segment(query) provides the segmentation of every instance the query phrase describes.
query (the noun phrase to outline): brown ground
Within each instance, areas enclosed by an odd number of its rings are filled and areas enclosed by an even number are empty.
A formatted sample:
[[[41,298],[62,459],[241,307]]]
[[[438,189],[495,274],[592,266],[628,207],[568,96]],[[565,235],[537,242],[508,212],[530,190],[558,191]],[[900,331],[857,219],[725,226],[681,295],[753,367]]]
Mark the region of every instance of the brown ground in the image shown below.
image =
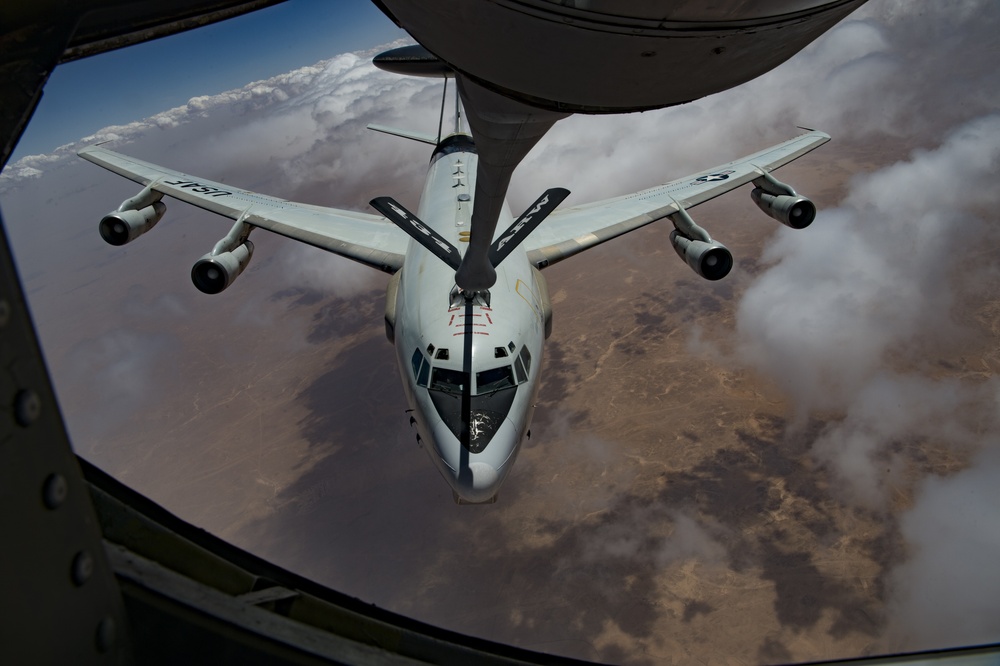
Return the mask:
[[[285,241],[260,241],[254,267],[233,289],[204,307],[201,295],[191,298],[172,335],[170,363],[157,365],[158,396],[99,437],[76,442],[78,450],[179,515],[274,561],[347,593],[438,625],[526,647],[609,662],[742,664],[854,656],[883,649],[885,574],[903,553],[894,515],[910,503],[914,480],[927,472],[958,468],[963,461],[942,450],[923,450],[897,484],[889,516],[845,506],[829,491],[830,477],[807,453],[823,422],[791,427],[785,398],[770,384],[724,359],[734,324],[734,307],[754,272],[762,243],[773,226],[739,191],[698,209],[697,217],[731,248],[740,265],[723,283],[704,283],[679,262],[668,245],[666,228],[649,228],[546,271],[555,310],[555,330],[546,348],[545,377],[532,435],[494,507],[458,507],[409,432],[391,348],[382,335],[380,288],[348,300],[272,285],[263,258]],[[847,176],[894,159],[892,146],[856,148],[832,145],[782,173],[827,207],[840,201]],[[134,284],[108,279],[79,290],[92,316],[109,316],[123,301],[163,311],[155,285],[186,271],[170,262],[147,266]],[[197,243],[175,228],[154,232],[168,255],[181,246],[192,260],[220,234],[215,226]],[[75,337],[71,331],[50,334],[50,364],[69,364]],[[993,303],[966,314],[982,330],[1000,330],[1000,309]],[[70,421],[95,406],[90,395],[62,395]],[[723,355],[691,352],[690,342],[696,330]],[[119,261],[142,267],[140,243]],[[996,369],[996,352],[977,356]]]

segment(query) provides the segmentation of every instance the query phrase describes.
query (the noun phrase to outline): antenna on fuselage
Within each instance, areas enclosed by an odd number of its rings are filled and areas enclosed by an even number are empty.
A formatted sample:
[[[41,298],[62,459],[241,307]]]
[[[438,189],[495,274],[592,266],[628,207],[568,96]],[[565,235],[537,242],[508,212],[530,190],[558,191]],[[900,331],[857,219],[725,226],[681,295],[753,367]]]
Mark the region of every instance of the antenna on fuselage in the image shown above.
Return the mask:
[[[446,100],[448,85],[447,87],[448,76],[444,75],[444,83],[441,106],[439,117],[439,124],[437,136],[437,143],[440,143],[442,138],[443,120],[446,104]]]
[[[455,119],[454,124],[454,134],[463,134],[463,129],[461,99],[458,87],[456,84],[455,90],[454,115]],[[441,107],[439,117],[439,124],[437,136],[438,144],[443,139],[443,123],[444,115],[447,103],[448,83],[449,76],[445,74],[444,79]]]
[[[455,134],[461,134],[462,132],[461,100],[459,92],[459,88],[456,84],[455,101]]]

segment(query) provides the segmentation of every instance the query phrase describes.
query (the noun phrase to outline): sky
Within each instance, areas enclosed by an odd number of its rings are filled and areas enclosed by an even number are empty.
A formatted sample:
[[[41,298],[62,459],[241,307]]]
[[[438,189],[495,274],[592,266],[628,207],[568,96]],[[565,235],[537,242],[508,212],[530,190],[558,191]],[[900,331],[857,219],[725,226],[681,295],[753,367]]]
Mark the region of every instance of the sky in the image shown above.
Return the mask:
[[[486,585],[475,556],[498,565],[516,581],[520,556],[544,571],[546,550],[521,543],[502,552],[489,534],[508,536],[528,498],[542,496],[549,530],[575,501],[587,511],[619,507],[589,532],[573,532],[577,554],[560,552],[554,578],[586,587],[625,561],[668,569],[737,561],[738,526],[706,515],[705,505],[635,501],[615,433],[574,430],[574,415],[553,408],[535,430],[572,448],[555,450],[600,479],[583,500],[538,469],[539,448],[525,451],[498,513],[454,516],[443,509],[450,500],[426,459],[406,457],[397,421],[370,416],[373,441],[336,443],[351,415],[403,411],[380,323],[384,275],[262,234],[250,269],[221,298],[204,298],[189,285],[189,266],[227,230],[212,217],[175,202],[152,235],[124,248],[108,248],[96,234],[96,220],[137,188],[73,156],[79,147],[110,138],[114,149],[181,170],[300,201],[364,210],[370,197],[388,193],[415,207],[427,155],[423,147],[363,131],[368,121],[423,130],[435,126],[439,83],[380,73],[369,65],[371,50],[401,35],[367,3],[335,24],[362,43],[322,40],[286,60],[239,57],[238,37],[186,35],[162,40],[163,50],[122,61],[113,53],[50,80],[39,114],[0,179],[0,203],[75,447],[198,524],[238,523],[248,511],[265,517],[232,533],[242,538],[281,532],[284,563],[350,572],[328,580],[340,589],[462,629],[467,615],[422,607],[410,581],[469,573],[468,586]],[[541,183],[568,186],[576,203],[648,187],[784,140],[799,124],[829,131],[835,141],[781,171],[809,184],[822,211],[813,226],[800,233],[735,216],[749,197],[733,193],[720,208],[698,208],[692,215],[741,254],[729,279],[731,318],[678,324],[689,361],[721,376],[746,377],[788,421],[777,447],[804,441],[801,483],[816,490],[821,514],[833,505],[857,523],[885,524],[879,537],[837,529],[821,539],[831,555],[865,538],[882,544],[874,652],[1000,641],[1000,527],[995,510],[1000,471],[999,303],[1000,191],[994,184],[1000,161],[999,7],[987,0],[949,3],[873,0],[787,64],[745,86],[675,109],[618,117],[575,117],[559,123],[518,169],[510,192],[514,210],[535,199]],[[663,281],[663,293],[718,298],[711,285],[692,285],[670,250],[651,258],[650,237],[636,235],[589,254]],[[279,469],[271,452],[241,455],[214,443],[200,450],[183,424],[200,420],[209,407],[229,417],[211,436],[249,432],[297,455],[295,466]],[[766,637],[756,656],[848,657],[796,648],[796,638],[822,624],[785,617],[781,600],[802,595],[776,585],[775,613],[787,626]],[[217,483],[184,466],[186,456],[206,467],[256,465],[248,484],[274,495],[241,508],[222,491],[247,479]],[[557,305],[545,399],[569,375],[557,361],[567,348],[586,351],[587,340],[559,338],[560,319],[593,306],[572,296]],[[308,520],[330,521],[350,542],[382,546],[357,552],[325,542],[326,555],[313,552],[302,533],[324,532]],[[301,19],[318,6],[293,0],[280,16],[290,31],[274,43],[305,43]],[[520,612],[506,635],[541,644],[543,619]],[[91,92],[111,84],[146,105],[108,109]],[[432,536],[450,544],[460,560],[426,547],[413,559],[397,554]],[[553,294],[570,288],[574,260],[546,271]],[[684,307],[647,297],[645,320],[664,318]],[[188,76],[167,65],[192,55],[212,76]],[[375,487],[367,514],[330,513],[331,502],[341,511]],[[610,346],[587,376],[627,358]],[[620,652],[591,646],[575,655],[626,661]],[[379,491],[387,478],[411,492],[405,502]],[[495,551],[483,553],[453,540],[471,532]],[[643,656],[664,647],[636,629]],[[332,481],[326,460],[358,472]],[[146,96],[155,69],[165,69],[160,92]],[[607,619],[581,625],[608,638]],[[250,33],[275,28],[275,20],[248,23]],[[386,586],[381,564],[402,573]],[[275,530],[278,522],[302,528],[297,536]],[[317,366],[325,370],[308,388],[301,383]],[[481,592],[503,601],[508,585]],[[712,428],[691,422],[695,442]],[[211,514],[198,493],[216,493]],[[377,443],[393,455],[368,458]],[[618,599],[601,587],[597,599]],[[791,476],[779,491],[794,491]]]
[[[392,41],[405,35],[370,2],[358,0],[294,0],[195,30],[60,65],[54,70],[44,90],[43,99],[12,156],[12,162],[26,155],[47,152],[111,124],[127,122],[177,106],[193,97],[219,93],[235,84],[267,78],[324,59],[332,54],[353,51]]]

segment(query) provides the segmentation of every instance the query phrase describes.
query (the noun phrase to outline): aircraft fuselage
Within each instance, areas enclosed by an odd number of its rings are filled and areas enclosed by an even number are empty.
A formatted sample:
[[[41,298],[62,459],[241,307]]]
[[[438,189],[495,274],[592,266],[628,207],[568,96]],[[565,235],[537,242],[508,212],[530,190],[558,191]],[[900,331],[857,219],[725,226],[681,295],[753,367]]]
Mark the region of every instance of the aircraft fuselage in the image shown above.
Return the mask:
[[[475,503],[491,501],[509,472],[529,427],[538,386],[549,305],[543,277],[528,261],[524,249],[518,248],[497,267],[497,281],[488,293],[469,299],[455,289],[455,270],[411,239],[395,295],[394,341],[402,382],[422,445],[459,499]],[[445,140],[433,155],[417,216],[461,252],[468,245],[478,160],[470,140],[460,136]],[[505,205],[498,227],[504,229],[514,220]]]

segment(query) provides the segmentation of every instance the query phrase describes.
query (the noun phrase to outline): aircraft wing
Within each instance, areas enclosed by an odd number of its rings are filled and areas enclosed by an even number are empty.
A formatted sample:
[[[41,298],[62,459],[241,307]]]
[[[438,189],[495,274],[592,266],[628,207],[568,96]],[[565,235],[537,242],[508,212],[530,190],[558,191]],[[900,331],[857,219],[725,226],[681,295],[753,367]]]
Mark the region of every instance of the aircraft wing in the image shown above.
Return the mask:
[[[830,136],[820,131],[811,131],[792,139],[726,164],[649,189],[618,197],[573,207],[557,210],[524,241],[529,260],[538,268],[542,268],[677,212],[705,202],[753,180],[796,159],[830,140]]]
[[[149,163],[93,145],[78,152],[80,157],[161,193],[234,220],[242,218],[249,224],[337,254],[389,273],[401,268],[409,240],[408,236],[383,217],[356,212],[292,202],[196,177]]]

